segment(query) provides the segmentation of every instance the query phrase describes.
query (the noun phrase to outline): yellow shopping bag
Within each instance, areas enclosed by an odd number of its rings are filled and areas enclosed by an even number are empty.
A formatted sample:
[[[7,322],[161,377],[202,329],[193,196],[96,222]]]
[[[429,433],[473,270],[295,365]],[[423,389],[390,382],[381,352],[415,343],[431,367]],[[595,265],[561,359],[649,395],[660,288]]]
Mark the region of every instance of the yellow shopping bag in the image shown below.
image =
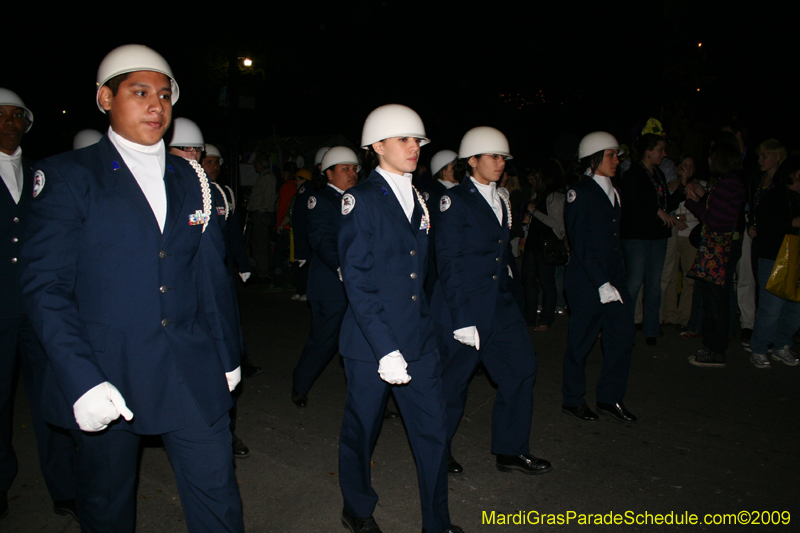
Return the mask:
[[[800,271],[799,267],[800,259],[800,237],[796,235],[786,234],[766,286],[767,290],[778,297],[795,302],[800,302]]]

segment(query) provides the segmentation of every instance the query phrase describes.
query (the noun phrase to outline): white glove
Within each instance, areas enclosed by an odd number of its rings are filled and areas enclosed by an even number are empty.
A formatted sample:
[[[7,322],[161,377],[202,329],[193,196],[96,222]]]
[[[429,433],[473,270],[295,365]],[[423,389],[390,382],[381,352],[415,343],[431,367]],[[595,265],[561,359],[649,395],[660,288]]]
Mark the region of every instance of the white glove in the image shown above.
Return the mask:
[[[250,272],[246,272],[242,273],[239,273],[240,277],[241,277],[242,281],[246,283],[249,278],[250,278],[251,274]]]
[[[343,282],[343,280],[341,272],[341,267],[338,267],[337,270],[337,272],[340,282]]]
[[[509,264],[508,266],[507,264],[508,272],[509,277],[513,279],[513,275],[512,270]]]
[[[74,415],[80,429],[86,432],[97,432],[103,430],[112,422],[121,416],[129,422],[134,415],[127,407],[124,399],[118,389],[109,382],[104,382],[97,385],[86,392],[74,403],[73,408]]]
[[[480,348],[480,340],[477,328],[474,326],[469,326],[454,331],[454,338],[463,344],[475,347],[479,352]]]
[[[600,298],[602,304],[610,303],[616,301],[623,303],[621,296],[618,290],[612,285],[608,281],[598,289]]]
[[[399,385],[408,383],[411,378],[406,371],[407,365],[401,353],[396,350],[380,359],[378,372],[382,380],[392,384]]]
[[[236,369],[230,372],[224,373],[228,384],[229,390],[232,392],[241,381],[241,367],[237,367]]]
[[[297,261],[298,265],[298,268],[302,268],[305,264],[308,261],[306,260],[299,260]]]

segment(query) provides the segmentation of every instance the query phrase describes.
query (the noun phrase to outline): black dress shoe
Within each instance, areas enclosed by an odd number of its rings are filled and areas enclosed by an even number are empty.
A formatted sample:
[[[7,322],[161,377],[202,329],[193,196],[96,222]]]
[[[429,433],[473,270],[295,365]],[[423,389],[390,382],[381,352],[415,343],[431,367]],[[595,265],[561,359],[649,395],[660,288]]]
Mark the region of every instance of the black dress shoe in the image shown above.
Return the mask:
[[[657,344],[657,337],[646,337],[646,344],[649,346],[656,346]]]
[[[70,500],[54,501],[53,505],[53,509],[56,514],[60,516],[70,516],[77,522],[79,522],[77,514],[76,499],[68,499]]]
[[[594,413],[585,403],[579,406],[570,406],[562,405],[562,412],[569,414],[578,419],[584,421],[595,421],[599,419],[599,416],[595,413]]]
[[[357,518],[352,516],[343,509],[342,514],[342,524],[353,533],[383,533],[372,516],[364,518]]]
[[[248,362],[242,365],[242,373],[243,377],[248,378],[254,377],[259,375],[263,373],[262,367],[255,366]]]
[[[600,412],[611,415],[616,419],[623,422],[636,422],[638,418],[627,410],[622,402],[618,402],[613,404],[607,403],[597,402],[597,408]]]
[[[298,407],[303,408],[307,406],[307,395],[298,393],[296,390],[292,389],[292,396],[291,394],[292,402]]]
[[[9,511],[7,496],[7,491],[0,491],[0,519],[4,518],[8,515]]]
[[[451,454],[447,461],[447,470],[448,474],[453,474],[455,475],[462,474],[464,470],[462,465],[455,460]]]
[[[399,417],[399,413],[391,409],[387,408],[386,408],[384,414],[384,419],[394,419]]]
[[[234,458],[245,458],[249,457],[250,453],[248,447],[244,444],[242,440],[238,438],[235,434],[232,434],[233,438],[233,452]]]
[[[550,462],[543,459],[536,458],[530,454],[518,455],[503,455],[501,454],[496,456],[496,466],[499,471],[504,472],[510,472],[517,470],[529,475],[541,474],[549,472],[553,469]]]

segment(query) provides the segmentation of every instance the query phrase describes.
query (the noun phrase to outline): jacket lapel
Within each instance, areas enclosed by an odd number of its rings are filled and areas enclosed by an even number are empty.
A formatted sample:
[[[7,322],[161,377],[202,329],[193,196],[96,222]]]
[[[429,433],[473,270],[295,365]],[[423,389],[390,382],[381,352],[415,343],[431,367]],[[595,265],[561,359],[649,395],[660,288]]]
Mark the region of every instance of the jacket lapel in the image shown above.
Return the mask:
[[[385,205],[386,209],[406,227],[412,230],[412,227],[399,201],[395,195],[390,185],[386,182],[385,178],[375,170],[370,177],[374,179],[374,183],[380,194],[386,200]],[[415,200],[415,214],[418,207]],[[412,222],[415,216],[412,213]]]
[[[164,243],[180,223],[188,224],[188,220],[181,221],[181,214],[183,211],[183,206],[186,196],[186,191],[181,185],[184,183],[196,184],[198,188],[200,187],[199,178],[193,181],[190,175],[188,180],[180,180],[176,172],[167,155],[165,174],[164,178],[167,198],[167,213],[163,235]],[[202,209],[202,205],[197,207]],[[212,218],[214,213],[212,209]]]
[[[492,208],[468,176],[462,182],[461,186],[466,187],[475,209],[478,212],[486,219],[486,224],[491,224],[490,227],[496,227],[501,226]],[[503,206],[504,218],[505,222],[505,207]],[[502,198],[500,200],[503,205]]]
[[[161,231],[154,213],[147,199],[136,180],[120,155],[107,136],[104,136],[98,144],[101,150],[103,161],[104,178],[114,189],[118,193],[133,205],[139,212],[142,220],[149,229],[160,235]]]

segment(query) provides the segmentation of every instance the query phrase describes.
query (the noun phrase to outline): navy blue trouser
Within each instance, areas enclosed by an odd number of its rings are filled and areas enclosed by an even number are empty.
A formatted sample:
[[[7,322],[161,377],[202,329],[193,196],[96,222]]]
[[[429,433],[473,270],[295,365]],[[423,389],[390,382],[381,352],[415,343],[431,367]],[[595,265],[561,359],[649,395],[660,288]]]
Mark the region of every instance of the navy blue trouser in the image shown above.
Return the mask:
[[[161,435],[174,472],[189,532],[229,532],[244,533],[241,499],[234,471],[230,422],[227,413],[212,425],[208,426],[185,388],[182,395],[184,399],[183,428]],[[94,433],[71,430],[79,446],[78,485],[78,512],[83,533],[133,533],[135,529],[135,498],[138,452],[142,436],[123,430],[106,430]]]
[[[627,290],[623,287],[619,289],[624,303],[616,302],[601,304],[599,295],[596,290],[567,289],[567,296],[571,312],[569,326],[568,346],[564,359],[563,388],[563,405],[575,407],[585,404],[586,385],[585,368],[588,355],[602,330],[603,357],[601,375],[596,388],[596,401],[604,403],[614,403],[622,401],[626,393],[635,332],[634,320],[635,300],[627,294]]]
[[[372,515],[379,497],[372,487],[370,462],[375,443],[382,424],[384,411],[390,387],[403,418],[417,467],[423,527],[427,532],[440,532],[451,526],[448,507],[447,477],[445,453],[446,440],[445,407],[441,379],[441,362],[438,350],[424,355],[417,361],[408,362],[407,372],[412,378],[408,385],[392,386],[380,378],[377,363],[343,358],[347,380],[347,398],[339,445],[339,474],[345,509],[351,516],[364,518]]]
[[[493,409],[491,450],[492,454],[518,455],[530,453],[529,444],[533,403],[533,389],[537,373],[538,363],[527,332],[524,320],[520,314],[518,320],[506,325],[495,323],[490,331],[479,331],[481,346],[480,353],[475,347],[467,346],[453,339],[452,332],[441,332],[444,342],[442,379],[447,406],[448,452],[464,412],[470,380],[479,363],[483,363],[490,377],[498,386]]]
[[[13,398],[15,377],[16,355],[19,348],[24,382],[37,443],[41,471],[50,495],[53,501],[71,500],[76,497],[75,468],[77,460],[74,440],[68,431],[47,424],[41,415],[40,402],[42,387],[41,382],[47,360],[44,351],[27,316],[0,320],[0,490],[8,491],[17,471],[17,459],[11,444],[11,433],[13,414]]]
[[[347,308],[347,301],[315,301],[311,301],[312,314],[311,331],[293,373],[293,388],[300,394],[307,395],[313,384],[339,350],[339,337],[342,324]]]

